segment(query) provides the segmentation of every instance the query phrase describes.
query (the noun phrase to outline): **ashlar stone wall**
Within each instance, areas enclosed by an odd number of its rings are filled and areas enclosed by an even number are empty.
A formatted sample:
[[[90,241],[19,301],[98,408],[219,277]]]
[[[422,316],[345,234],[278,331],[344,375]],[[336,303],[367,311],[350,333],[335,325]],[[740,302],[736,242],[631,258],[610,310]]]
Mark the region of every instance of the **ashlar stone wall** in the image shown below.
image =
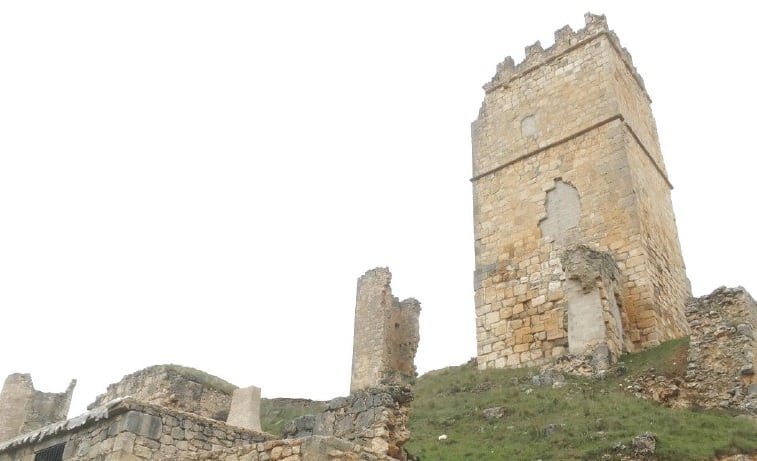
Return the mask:
[[[498,66],[495,77],[484,86],[486,94],[477,120],[472,124],[475,261],[474,281],[479,368],[537,365],[571,350],[569,321],[571,282],[563,263],[565,254],[581,246],[610,255],[618,272],[606,285],[601,303],[620,327],[607,329],[607,344],[614,356],[621,351],[636,351],[688,333],[684,309],[690,290],[679,245],[670,196],[671,187],[661,155],[649,97],[630,57],[602,16],[587,14],[585,28],[574,32],[567,25],[555,33],[555,45],[545,50],[538,42],[526,48],[526,59],[517,66],[510,57]],[[598,311],[593,314],[604,319],[608,312]]]
[[[409,377],[414,378],[416,372],[414,360],[419,341],[419,327],[420,303],[412,297],[402,301],[393,296],[390,285],[392,276],[388,268],[377,268],[368,271],[358,279],[354,331],[351,392],[389,384],[399,384]]]
[[[32,379],[30,374],[15,373],[8,376],[0,393],[0,442],[11,439],[19,435],[59,421],[64,421],[67,417],[76,380],[72,380],[65,392],[59,393],[48,393],[35,390]]]

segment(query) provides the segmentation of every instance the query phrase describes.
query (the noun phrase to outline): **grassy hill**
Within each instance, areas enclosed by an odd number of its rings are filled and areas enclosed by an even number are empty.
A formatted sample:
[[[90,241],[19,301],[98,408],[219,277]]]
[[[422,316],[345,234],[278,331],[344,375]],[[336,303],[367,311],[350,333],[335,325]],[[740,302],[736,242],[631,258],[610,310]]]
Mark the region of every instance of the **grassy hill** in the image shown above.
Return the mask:
[[[477,371],[471,364],[436,371],[420,377],[415,388],[416,399],[413,403],[410,425],[412,440],[406,447],[410,453],[424,460],[571,460],[616,459],[629,453],[632,437],[651,431],[657,437],[656,456],[662,460],[702,460],[729,453],[757,453],[757,424],[721,411],[696,411],[667,408],[635,397],[624,389],[641,372],[654,368],[656,374],[673,375],[683,373],[688,340],[676,340],[646,352],[624,357],[622,366],[618,367],[604,380],[566,376],[567,382],[562,388],[534,387],[531,378],[539,370],[533,369]],[[483,409],[502,407],[486,416]],[[447,434],[447,440],[437,440],[440,434]]]
[[[757,424],[722,411],[697,411],[667,408],[636,397],[625,388],[641,374],[653,368],[656,375],[681,376],[685,370],[688,339],[668,342],[655,349],[627,356],[602,380],[566,376],[566,384],[559,388],[533,386],[532,379],[539,369],[494,370],[478,371],[472,363],[430,372],[417,380],[410,422],[411,440],[406,446],[407,450],[422,461],[501,460],[613,460],[629,454],[632,437],[648,432],[657,436],[656,455],[659,460],[704,460],[731,453],[757,453]],[[322,402],[283,401],[262,401],[261,417],[264,430],[278,434],[283,423],[299,415],[318,412]],[[438,440],[440,434],[447,434],[447,440]]]

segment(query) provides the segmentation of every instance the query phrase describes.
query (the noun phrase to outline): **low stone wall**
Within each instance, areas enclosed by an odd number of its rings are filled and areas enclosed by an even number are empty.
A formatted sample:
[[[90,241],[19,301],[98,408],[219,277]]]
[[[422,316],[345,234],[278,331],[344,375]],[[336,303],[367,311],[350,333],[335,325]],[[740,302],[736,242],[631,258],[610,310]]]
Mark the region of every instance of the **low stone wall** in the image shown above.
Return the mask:
[[[252,445],[231,448],[204,454],[198,456],[187,458],[176,458],[176,461],[270,461],[303,461],[302,446],[302,440],[298,439],[292,439],[290,440],[281,440],[269,441]]]
[[[409,432],[407,428],[409,405],[412,400],[412,395],[408,387],[391,386],[354,392],[350,396],[337,398],[328,402],[326,410],[319,414],[300,417],[285,426],[284,437],[300,437],[316,436],[335,437],[348,444],[355,444],[351,448],[344,445],[334,451],[360,453],[360,459],[406,460],[403,446],[409,439]]]
[[[140,401],[168,408],[189,412],[224,422],[228,416],[234,390],[238,387],[221,379],[196,369],[175,365],[156,365],[125,376],[118,382],[108,386],[106,393],[100,395],[87,408],[92,409],[102,405],[111,400],[128,396]]]
[[[65,444],[62,460],[92,461],[109,460],[155,460],[196,459],[200,456],[234,447],[255,446],[273,439],[272,435],[227,425],[218,421],[188,413],[139,402],[132,399],[119,399],[76,418],[60,423],[47,426],[37,431],[29,433],[0,445],[0,461],[33,460],[36,452],[55,445]]]

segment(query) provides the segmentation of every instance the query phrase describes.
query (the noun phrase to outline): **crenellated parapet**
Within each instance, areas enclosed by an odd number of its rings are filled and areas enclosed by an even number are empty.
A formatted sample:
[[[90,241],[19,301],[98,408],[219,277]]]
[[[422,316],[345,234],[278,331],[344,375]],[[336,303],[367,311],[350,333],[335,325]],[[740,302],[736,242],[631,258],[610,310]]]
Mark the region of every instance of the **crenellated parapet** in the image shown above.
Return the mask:
[[[554,44],[545,50],[539,41],[525,47],[525,57],[523,61],[516,65],[512,57],[508,55],[497,67],[496,72],[490,81],[482,87],[488,93],[507,85],[511,81],[521,77],[531,72],[535,69],[557,58],[573,48],[602,36],[606,36],[613,47],[648,98],[643,80],[633,64],[632,56],[620,43],[619,37],[609,28],[605,16],[586,13],[584,17],[585,21],[585,27],[574,32],[568,24],[554,32]]]

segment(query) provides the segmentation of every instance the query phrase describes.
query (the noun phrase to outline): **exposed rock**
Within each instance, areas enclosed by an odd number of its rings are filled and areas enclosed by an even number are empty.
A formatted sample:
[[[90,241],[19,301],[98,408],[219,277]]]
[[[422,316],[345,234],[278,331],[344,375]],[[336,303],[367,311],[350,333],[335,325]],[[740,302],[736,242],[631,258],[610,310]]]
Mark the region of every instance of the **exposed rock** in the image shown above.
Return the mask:
[[[484,417],[488,420],[500,419],[504,417],[507,412],[505,407],[498,406],[496,407],[487,408],[482,411]]]
[[[546,387],[550,387],[554,386],[559,387],[565,383],[565,379],[564,375],[556,371],[550,369],[546,369],[539,374],[532,377],[532,385],[539,387],[541,386]]]
[[[643,455],[645,456],[654,454],[656,450],[656,436],[650,432],[646,432],[633,438],[631,443],[631,447],[635,455]]]

